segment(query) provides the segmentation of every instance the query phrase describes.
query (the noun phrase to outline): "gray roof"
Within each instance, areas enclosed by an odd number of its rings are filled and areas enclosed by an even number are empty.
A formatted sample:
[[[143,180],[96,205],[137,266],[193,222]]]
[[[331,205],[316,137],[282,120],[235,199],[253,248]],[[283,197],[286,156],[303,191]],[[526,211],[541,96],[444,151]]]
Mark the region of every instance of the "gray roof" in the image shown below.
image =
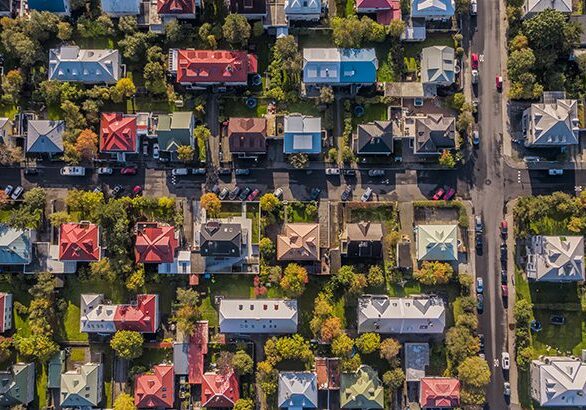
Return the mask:
[[[579,133],[578,104],[577,100],[559,99],[552,103],[535,103],[523,113],[527,123],[526,140],[525,144],[529,146],[556,146],[575,145],[579,143]]]
[[[427,47],[422,50],[421,63],[421,82],[425,84],[428,83],[445,86],[451,85],[455,80],[454,64],[455,56],[454,49],[447,46],[434,46],[430,47]]]
[[[61,375],[65,369],[65,351],[60,349],[51,359],[48,364],[48,378],[47,387],[56,389],[60,388]]]
[[[65,129],[65,122],[62,120],[55,121],[51,120],[30,120],[28,123],[28,128],[26,142],[27,142],[26,149],[27,153],[44,153],[55,154],[62,153],[64,149],[63,144],[63,136]]]
[[[200,253],[204,256],[239,256],[241,252],[242,238],[242,228],[240,224],[232,223],[226,223],[215,221],[211,221],[202,226],[200,232]]]
[[[382,334],[442,334],[445,326],[445,307],[442,298],[424,295],[407,298],[392,298],[385,295],[366,295],[358,300],[358,333],[374,332]]]
[[[405,367],[406,381],[418,381],[425,376],[426,367],[429,366],[430,354],[429,343],[404,343],[405,359]]]
[[[18,363],[11,366],[10,370],[6,371],[0,371],[0,407],[10,407],[20,405],[26,405],[34,400],[35,380],[35,367],[34,363]]]
[[[30,230],[19,230],[12,228],[5,224],[0,224],[0,265],[26,265],[32,262],[32,251],[31,234]]]
[[[416,242],[417,260],[422,261],[458,261],[457,236],[457,224],[451,224],[449,225],[416,225]]]
[[[585,278],[584,255],[584,236],[531,236],[527,251],[527,262],[526,269],[528,278],[544,282],[568,282],[583,281]]]
[[[561,12],[568,13],[572,13],[572,0],[525,0],[525,5],[524,3],[523,8],[524,15],[528,14],[531,16],[547,9],[553,9]]]
[[[101,0],[101,7],[102,11],[106,14],[111,15],[116,17],[124,15],[138,15],[140,12],[140,0]]]
[[[430,114],[423,117],[416,117],[415,122],[415,135],[414,152],[421,154],[435,154],[444,149],[450,149],[455,148],[455,128],[456,122],[454,117],[448,117],[441,114]]]
[[[445,19],[454,15],[455,11],[455,0],[411,0],[411,13],[412,17],[440,18]]]
[[[104,49],[81,49],[76,46],[62,46],[59,48],[49,50],[49,79],[59,81],[79,82],[89,84],[102,84],[100,83],[112,84],[116,83],[121,76],[120,54],[118,50]]]
[[[194,139],[193,135],[195,118],[192,112],[174,112],[170,114],[162,114],[158,116],[157,132],[158,140],[162,151],[176,151],[178,146],[194,146]]]
[[[317,375],[312,372],[280,372],[278,386],[278,404],[279,408],[284,408],[293,410],[310,409],[317,408],[318,402]]]
[[[81,366],[77,369],[62,374],[60,390],[61,398],[61,407],[97,407],[102,398],[103,368],[102,364],[89,363]]]
[[[357,125],[357,143],[356,150],[358,154],[392,154],[393,149],[392,121],[375,121],[369,123]]]
[[[540,360],[533,360],[530,367],[531,381],[531,396],[541,407],[560,407],[583,408],[586,406],[586,364],[574,358],[566,357],[541,357]]]
[[[298,316],[297,301],[284,299],[221,299],[219,309],[219,318],[220,332],[225,333],[265,333],[269,334],[286,333],[297,333]]]

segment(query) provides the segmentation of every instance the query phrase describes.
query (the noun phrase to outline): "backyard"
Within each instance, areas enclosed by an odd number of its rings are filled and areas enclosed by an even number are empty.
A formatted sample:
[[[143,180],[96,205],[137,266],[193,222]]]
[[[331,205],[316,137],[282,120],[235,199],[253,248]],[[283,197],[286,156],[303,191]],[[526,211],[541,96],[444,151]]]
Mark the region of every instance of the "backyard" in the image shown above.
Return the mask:
[[[373,206],[366,204],[362,205],[356,204],[352,205],[349,210],[349,223],[357,223],[361,221],[380,222],[383,224],[387,233],[398,230],[398,216],[396,206],[396,204],[388,204]]]
[[[233,117],[254,118],[261,117],[267,113],[267,109],[268,101],[265,99],[258,99],[256,107],[252,109],[247,106],[245,97],[239,97],[225,96],[220,100],[222,109],[221,112],[224,117]]]
[[[290,202],[285,205],[285,211],[286,219],[288,223],[318,223],[318,216],[317,214],[318,210],[315,202]]]

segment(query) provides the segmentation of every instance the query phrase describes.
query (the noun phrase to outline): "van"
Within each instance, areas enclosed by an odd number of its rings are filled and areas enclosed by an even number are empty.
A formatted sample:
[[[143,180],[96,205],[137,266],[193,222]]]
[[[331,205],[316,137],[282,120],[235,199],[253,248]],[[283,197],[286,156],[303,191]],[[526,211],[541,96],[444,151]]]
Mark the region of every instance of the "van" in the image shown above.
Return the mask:
[[[60,174],[64,176],[85,176],[86,167],[72,166],[65,166],[67,167],[62,167],[60,170]]]

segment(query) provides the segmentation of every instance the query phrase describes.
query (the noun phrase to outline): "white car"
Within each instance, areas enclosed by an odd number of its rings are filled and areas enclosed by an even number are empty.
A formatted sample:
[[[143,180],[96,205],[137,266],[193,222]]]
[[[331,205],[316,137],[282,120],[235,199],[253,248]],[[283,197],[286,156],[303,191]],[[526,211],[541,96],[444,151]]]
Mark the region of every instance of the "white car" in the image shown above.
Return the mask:
[[[504,382],[503,391],[505,396],[510,396],[511,394],[511,387],[509,382]]]
[[[508,352],[502,352],[501,361],[502,369],[505,370],[509,370],[510,366],[510,357]]]
[[[282,199],[284,192],[282,188],[277,188],[272,194],[280,200]]]
[[[526,163],[538,162],[540,161],[540,157],[534,156],[527,156],[523,158],[523,161]]]
[[[549,173],[550,176],[556,176],[563,175],[564,171],[563,169],[549,169],[548,173]]]
[[[25,189],[21,186],[17,186],[15,190],[12,192],[11,197],[12,200],[16,200],[20,197],[24,190]]]
[[[362,193],[361,200],[363,202],[368,202],[371,196],[373,191],[372,188],[368,187],[367,188],[363,194]]]
[[[477,9],[478,5],[477,4],[477,0],[471,0],[470,5],[470,14],[474,16],[475,15],[477,14]]]
[[[153,159],[155,159],[155,160],[160,158],[160,148],[158,143],[154,143],[153,148]]]
[[[472,84],[477,84],[479,80],[479,75],[478,70],[472,70],[471,75],[472,73]]]
[[[189,171],[189,169],[185,168],[176,168],[172,170],[171,173],[174,176],[181,176],[188,175]]]
[[[340,175],[340,169],[338,168],[326,168],[325,172],[327,176],[328,175]]]
[[[113,169],[110,167],[99,167],[96,172],[97,172],[98,175],[110,175],[113,173]]]
[[[64,176],[85,176],[86,169],[85,167],[73,166],[65,166],[67,167],[62,167],[60,170],[60,174]]]

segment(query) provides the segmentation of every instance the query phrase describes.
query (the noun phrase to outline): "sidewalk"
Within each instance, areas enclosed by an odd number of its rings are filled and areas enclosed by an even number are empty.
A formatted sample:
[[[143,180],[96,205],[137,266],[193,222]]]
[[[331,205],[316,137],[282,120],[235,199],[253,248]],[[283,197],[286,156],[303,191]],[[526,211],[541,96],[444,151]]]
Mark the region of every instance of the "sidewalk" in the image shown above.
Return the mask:
[[[511,408],[521,408],[519,401],[518,388],[518,372],[515,357],[515,336],[514,332],[515,326],[515,322],[513,312],[515,301],[515,283],[514,279],[515,269],[515,243],[513,231],[514,226],[513,213],[513,209],[517,200],[511,200],[507,205],[505,219],[508,224],[508,235],[507,239],[508,259],[507,265],[509,294],[507,312],[507,322],[508,324],[506,333],[507,345],[507,349],[511,357],[509,373],[509,381],[511,385],[511,394],[510,398]]]

